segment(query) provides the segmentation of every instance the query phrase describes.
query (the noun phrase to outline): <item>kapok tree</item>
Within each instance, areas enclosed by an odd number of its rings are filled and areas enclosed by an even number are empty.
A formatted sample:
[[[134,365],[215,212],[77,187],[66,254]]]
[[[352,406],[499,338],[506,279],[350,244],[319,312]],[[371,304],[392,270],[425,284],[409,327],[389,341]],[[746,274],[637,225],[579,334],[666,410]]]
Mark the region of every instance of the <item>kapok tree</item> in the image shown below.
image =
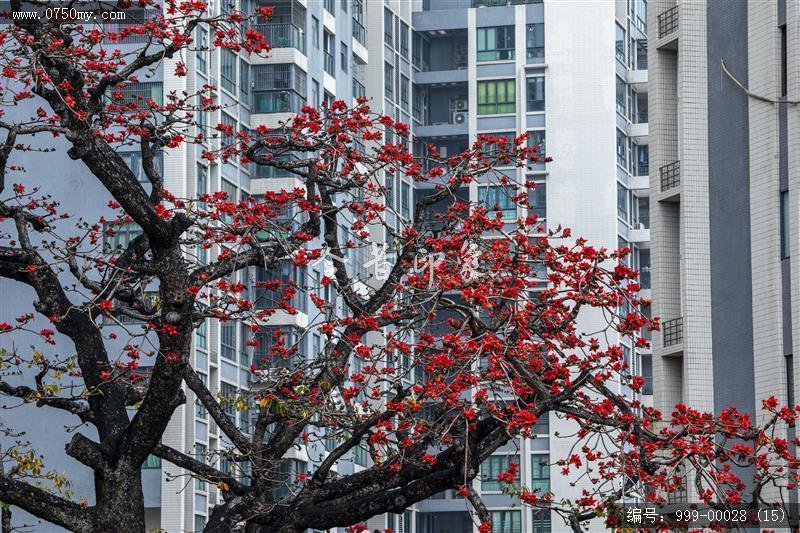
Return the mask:
[[[731,409],[719,417],[680,406],[666,419],[637,400],[644,380],[631,374],[617,339],[629,336],[645,347],[640,330],[659,326],[641,314],[636,271],[627,266],[628,251],[596,248],[562,228],[546,230],[526,199],[534,183],[518,182],[508,170],[541,158],[523,136],[513,139],[479,136],[464,152],[444,159],[431,147],[412,155],[408,127],[369,110],[365,100],[305,108],[279,128],[247,131],[199,120],[200,113],[215,115],[220,105],[215,86],[166,94],[165,102],[129,95],[135,84],[160,68],[185,77],[187,56],[198,51],[195,28],[208,28],[215,47],[243,54],[268,54],[270,45],[246,23],[271,12],[209,14],[204,2],[166,2],[163,7],[142,1],[152,16],[118,30],[38,19],[17,20],[0,30],[4,140],[0,153],[0,276],[35,290],[36,300],[21,308],[16,322],[0,324],[1,333],[35,332],[41,346],[2,352],[2,367],[20,369],[20,377],[0,380],[7,401],[70,412],[78,426],[66,445],[66,453],[94,473],[95,493],[75,496],[64,490],[69,480],[54,472],[14,428],[5,426],[0,501],[77,532],[144,531],[141,466],[151,453],[181,468],[190,477],[217,485],[222,494],[204,531],[296,531],[358,525],[375,514],[400,511],[443,490],[454,489],[472,506],[481,531],[491,531],[490,515],[472,485],[482,462],[500,447],[520,437],[532,437],[537,420],[549,414],[570,420],[576,429],[574,452],[557,460],[566,474],[585,479],[580,499],[520,487],[514,465],[500,478],[522,503],[558,513],[577,531],[583,521],[602,516],[617,524],[616,503],[634,495],[656,501],[689,485],[705,502],[724,507],[793,489],[796,460],[782,434],[796,412],[768,399],[766,423],[759,425]],[[188,146],[211,164],[232,160],[294,177],[297,187],[233,199],[222,191],[182,198],[169,191],[158,156]],[[26,175],[25,158],[42,156],[28,139],[35,134],[53,136],[53,148],[79,164],[110,195],[109,215],[93,222],[63,211],[47,191],[47,178]],[[194,331],[208,320],[246,327],[252,387],[229,395],[211,389],[190,363]],[[188,398],[198,403],[218,425],[226,445],[203,456],[159,443],[171,415]],[[399,173],[423,190],[409,217],[393,211],[384,176]],[[293,336],[270,328],[278,316],[293,316],[308,297],[308,328]],[[500,187],[504,202],[470,201],[469,186],[478,183]],[[286,471],[285,457],[299,448],[317,465],[313,472]],[[586,310],[606,316],[606,327],[590,336],[580,333],[579,322]],[[338,466],[357,452],[369,456],[369,465],[352,474],[340,473]],[[119,153],[136,149],[147,182],[142,184]],[[300,347],[306,335],[319,336],[310,354]],[[326,267],[320,279],[308,276],[310,264]],[[754,479],[741,479],[735,467],[744,466]],[[137,235],[129,240],[115,238],[134,227]]]

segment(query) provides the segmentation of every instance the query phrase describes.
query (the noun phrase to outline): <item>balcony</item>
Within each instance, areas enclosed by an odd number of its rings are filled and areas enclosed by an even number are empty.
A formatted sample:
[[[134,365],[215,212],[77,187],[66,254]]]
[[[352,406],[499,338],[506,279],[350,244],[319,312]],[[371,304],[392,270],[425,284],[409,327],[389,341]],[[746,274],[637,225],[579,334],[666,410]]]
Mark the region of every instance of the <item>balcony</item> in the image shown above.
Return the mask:
[[[679,317],[663,322],[662,325],[663,345],[665,348],[678,345],[683,343],[683,321],[682,317]]]
[[[678,28],[678,7],[677,5],[669,9],[658,15],[658,30],[659,40],[674,33]]]
[[[466,135],[469,133],[468,116],[468,111],[454,111],[448,121],[429,123],[415,127],[415,134],[419,137],[448,137],[462,135]]]
[[[253,29],[264,35],[267,41],[274,48],[295,48],[305,55],[305,34],[304,30],[292,24],[285,23],[281,24],[267,23],[260,23],[253,25]]]
[[[660,189],[662,193],[669,191],[676,188],[680,185],[680,161],[675,161],[659,168],[660,182]]]

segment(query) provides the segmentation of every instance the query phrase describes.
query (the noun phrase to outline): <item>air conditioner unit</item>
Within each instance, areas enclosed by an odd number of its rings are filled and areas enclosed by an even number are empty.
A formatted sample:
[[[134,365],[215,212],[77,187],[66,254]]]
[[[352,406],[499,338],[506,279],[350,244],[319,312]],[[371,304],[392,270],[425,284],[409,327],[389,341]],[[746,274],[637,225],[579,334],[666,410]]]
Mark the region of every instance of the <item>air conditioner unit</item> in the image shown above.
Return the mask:
[[[466,99],[456,99],[454,102],[454,109],[457,110],[463,111],[467,110],[468,102]]]
[[[468,113],[465,111],[453,111],[452,115],[452,119],[451,124],[467,124]]]

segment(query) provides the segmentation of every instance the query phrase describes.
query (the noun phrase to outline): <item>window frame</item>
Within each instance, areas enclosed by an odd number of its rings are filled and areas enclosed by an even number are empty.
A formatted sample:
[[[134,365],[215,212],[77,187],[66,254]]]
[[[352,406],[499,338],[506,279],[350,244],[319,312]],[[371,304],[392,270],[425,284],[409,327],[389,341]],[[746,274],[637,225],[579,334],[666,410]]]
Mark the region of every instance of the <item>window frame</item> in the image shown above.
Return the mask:
[[[515,26],[511,25],[504,25],[502,26],[480,27],[476,29],[476,44],[477,48],[476,57],[477,62],[496,61],[514,61],[516,49],[515,42]]]
[[[478,104],[477,115],[503,115],[516,113],[516,79],[511,78],[508,79],[479,80],[477,84]],[[501,100],[501,87],[503,97]]]
[[[531,77],[526,77],[526,112],[544,112],[546,104],[546,87],[545,76],[533,76]],[[531,89],[532,85],[534,89],[534,95],[539,95],[536,93],[540,93],[541,97],[540,99],[531,98]]]

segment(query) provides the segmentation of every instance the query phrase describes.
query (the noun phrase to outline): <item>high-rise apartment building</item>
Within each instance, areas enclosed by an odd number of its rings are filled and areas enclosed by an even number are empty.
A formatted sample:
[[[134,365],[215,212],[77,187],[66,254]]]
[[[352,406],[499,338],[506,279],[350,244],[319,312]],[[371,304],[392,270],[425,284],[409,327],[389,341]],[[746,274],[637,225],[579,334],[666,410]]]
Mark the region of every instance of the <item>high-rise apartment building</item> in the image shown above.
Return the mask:
[[[188,77],[175,78],[169,65],[141,83],[136,92],[163,99],[164,90],[193,91],[207,83],[218,86],[220,110],[198,116],[200,124],[230,123],[236,130],[278,126],[306,103],[316,105],[324,100],[369,97],[372,108],[411,125],[417,154],[431,143],[443,157],[461,152],[481,133],[506,136],[529,135],[527,142],[553,158],[553,162],[503,170],[514,182],[536,181],[530,203],[547,227],[566,226],[598,247],[631,246],[630,263],[641,271],[644,290],[650,290],[647,1],[634,0],[268,0],[276,9],[272,19],[256,25],[274,47],[268,59],[249,59],[226,50],[198,51],[187,56]],[[495,533],[563,531],[559,517],[525,508],[501,492],[497,476],[512,461],[520,463],[521,484],[564,497],[577,497],[580,493],[552,462],[566,454],[570,446],[570,425],[555,417],[540,421],[537,439],[510,442],[487,461],[474,483],[491,511]],[[221,190],[238,199],[296,186],[297,180],[271,168],[201,160],[199,147],[188,145],[163,156],[167,189],[182,197]],[[148,526],[174,533],[201,530],[213,505],[222,500],[216,487],[197,481],[186,484],[179,468],[153,457],[144,467]],[[192,362],[211,390],[227,397],[250,387],[249,364],[261,356],[245,346],[250,331],[237,323],[209,320],[196,331]],[[475,520],[466,501],[449,491],[400,513],[374,517],[367,525],[407,533],[473,532]],[[51,155],[34,158],[24,164],[33,178],[48,166],[60,165],[67,179],[43,183],[49,192],[64,195],[64,209],[92,220],[104,214],[105,199],[95,181],[71,161],[47,161]],[[177,409],[163,441],[170,446],[209,459],[226,441],[204,409],[189,392],[189,401]],[[91,475],[63,454],[63,443],[42,439],[46,429],[35,424],[26,408],[12,411],[35,443],[44,440],[47,461],[69,471],[77,493],[91,494]],[[260,335],[270,335],[278,328],[308,357],[318,352],[321,338],[314,333],[300,335],[310,324],[306,296],[297,296],[297,315],[275,314]],[[427,193],[425,184],[416,184],[398,173],[385,175],[389,224],[413,217],[414,199]],[[498,184],[479,181],[460,192],[462,199],[500,206],[509,222],[522,214]],[[633,339],[609,339],[623,344],[632,371],[650,376],[650,351],[635,349]],[[250,280],[322,276],[322,265],[301,272],[287,264],[279,273],[252,269]],[[313,469],[314,457],[301,449],[286,457],[285,474]],[[338,463],[338,472],[349,473],[369,466],[370,457],[361,449]],[[0,288],[11,303],[27,296],[25,290],[0,279]],[[594,332],[604,324],[603,316],[587,314],[578,327]],[[246,431],[249,423],[246,412],[230,409],[230,417]],[[208,31],[200,27],[195,38],[201,47],[209,42]],[[15,309],[0,305],[0,320],[11,320]],[[48,425],[67,425],[67,417],[56,414]],[[252,291],[256,304],[271,295]],[[115,236],[120,245],[137,230]],[[138,155],[128,154],[131,166],[137,169]],[[5,346],[13,340],[0,335],[0,346]],[[212,251],[197,251],[199,261]],[[226,2],[215,2],[213,9],[223,9]],[[363,258],[352,257],[356,269]]]
[[[647,3],[643,1],[586,1],[425,0],[413,11],[413,73],[412,118],[418,145],[430,142],[444,155],[459,153],[481,133],[510,136],[528,133],[528,143],[554,159],[550,162],[508,171],[508,176],[521,185],[526,180],[538,182],[530,200],[537,214],[550,227],[568,227],[597,246],[633,248],[630,262],[642,272],[642,287],[650,290],[647,68]],[[552,462],[566,454],[572,442],[555,434],[570,434],[568,423],[553,416],[541,422],[538,438],[509,443],[483,464],[480,477],[473,482],[492,514],[493,530],[498,533],[559,531],[565,528],[559,517],[525,508],[501,492],[497,477],[513,461],[520,464],[521,484],[553,492],[559,497],[578,497],[582,486],[572,486]],[[403,532],[430,533],[471,531],[473,522],[467,503],[451,490],[412,507],[413,522],[405,521]],[[495,183],[473,183],[466,194],[471,201],[495,205],[507,197]],[[634,350],[630,339],[613,339],[622,343],[633,372],[650,372],[650,351]],[[587,315],[579,325],[585,332],[601,325],[602,316]],[[517,207],[508,203],[508,220],[518,217]],[[370,527],[383,527],[380,516],[369,523]]]
[[[794,403],[795,393],[793,346],[800,346],[800,308],[797,254],[798,246],[798,130],[798,45],[800,6],[795,0],[756,2],[717,0],[652,0],[649,5],[650,42],[649,59],[651,126],[651,175],[654,313],[662,318],[662,332],[654,338],[655,405],[667,413],[675,403],[718,413],[729,405],[758,416],[761,399],[774,395],[783,402]],[[691,492],[678,497],[697,499]]]
[[[730,405],[758,417],[761,399],[774,395],[783,403],[795,404],[793,347],[800,345],[800,307],[797,253],[798,247],[798,108],[798,40],[800,4],[793,0],[758,2],[711,0],[655,0],[650,3],[650,79],[652,148],[651,195],[653,202],[653,229],[654,313],[662,318],[662,331],[654,341],[655,405],[666,412],[676,403],[717,413]],[[695,501],[698,497],[690,491],[677,496]]]

